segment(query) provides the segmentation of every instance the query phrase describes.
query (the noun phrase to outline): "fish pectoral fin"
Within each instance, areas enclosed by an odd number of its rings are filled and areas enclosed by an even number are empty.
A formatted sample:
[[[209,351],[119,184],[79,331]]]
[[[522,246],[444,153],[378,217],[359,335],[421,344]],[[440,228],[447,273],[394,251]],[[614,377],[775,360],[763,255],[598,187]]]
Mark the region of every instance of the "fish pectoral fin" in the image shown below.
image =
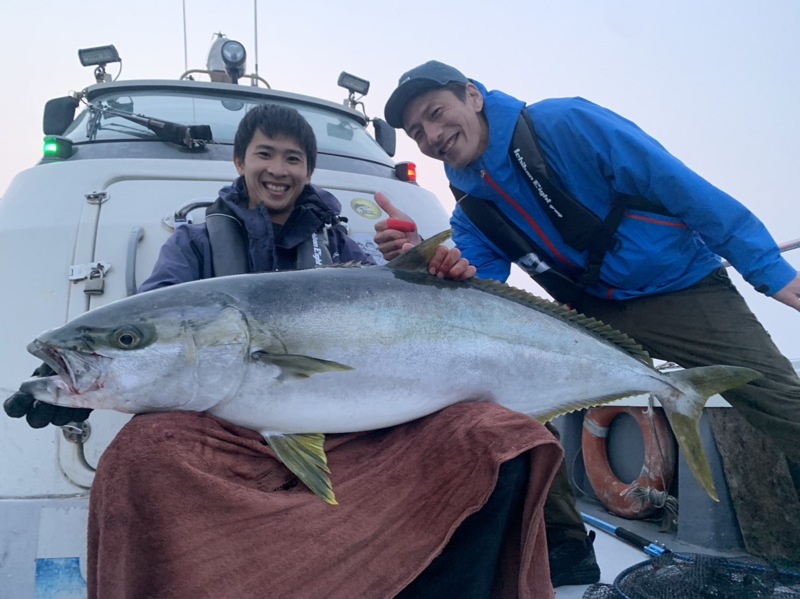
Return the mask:
[[[274,353],[259,350],[251,353],[251,358],[255,360],[271,364],[280,368],[282,371],[281,377],[283,378],[288,376],[300,378],[307,378],[315,374],[330,372],[354,370],[352,367],[332,361],[301,355]]]
[[[263,433],[264,438],[280,460],[285,465],[316,495],[331,505],[338,505],[328,475],[330,471],[327,465],[327,458],[324,451],[324,434],[313,433],[301,434],[289,434]]]

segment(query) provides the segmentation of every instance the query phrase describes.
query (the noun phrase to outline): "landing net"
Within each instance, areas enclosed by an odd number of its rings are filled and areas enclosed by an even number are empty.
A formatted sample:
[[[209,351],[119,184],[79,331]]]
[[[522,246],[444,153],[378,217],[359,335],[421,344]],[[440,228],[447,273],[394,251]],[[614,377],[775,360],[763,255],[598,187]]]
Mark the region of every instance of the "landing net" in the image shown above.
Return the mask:
[[[612,584],[596,584],[588,587],[582,599],[778,599],[800,599],[800,564],[776,563],[749,556],[735,558],[683,553],[666,553],[660,556],[635,565],[621,572]]]

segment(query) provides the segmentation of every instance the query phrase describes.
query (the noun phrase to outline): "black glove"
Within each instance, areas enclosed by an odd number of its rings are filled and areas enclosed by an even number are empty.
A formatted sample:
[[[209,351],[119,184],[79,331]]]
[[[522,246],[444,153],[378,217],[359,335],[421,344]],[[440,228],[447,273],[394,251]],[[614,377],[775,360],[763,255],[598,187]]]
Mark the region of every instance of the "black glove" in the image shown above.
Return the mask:
[[[31,395],[22,391],[18,391],[4,401],[3,408],[7,415],[13,418],[18,418],[25,416],[28,423],[31,427],[37,429],[42,428],[52,423],[57,426],[61,426],[71,422],[84,422],[93,410],[88,408],[75,408],[58,406],[38,401]],[[33,371],[33,377],[44,377],[56,374],[54,370],[45,362]]]

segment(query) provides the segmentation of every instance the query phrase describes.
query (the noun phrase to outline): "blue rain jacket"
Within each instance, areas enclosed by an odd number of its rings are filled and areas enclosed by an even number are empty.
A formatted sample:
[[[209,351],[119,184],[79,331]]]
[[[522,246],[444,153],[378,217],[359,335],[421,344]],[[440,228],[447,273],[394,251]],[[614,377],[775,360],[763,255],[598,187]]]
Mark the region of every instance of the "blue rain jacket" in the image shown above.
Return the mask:
[[[742,204],[695,173],[632,122],[583,98],[546,99],[527,107],[552,174],[551,181],[604,219],[614,198],[624,195],[638,196],[662,205],[670,216],[629,209],[616,233],[617,245],[606,254],[599,284],[586,290],[589,294],[608,299],[624,299],[686,289],[722,265],[722,255],[758,290],[770,296],[785,287],[796,275],[796,271],[783,257],[763,223]],[[475,163],[463,169],[444,167],[451,184],[467,193],[497,203],[502,211],[548,253],[552,267],[576,278],[584,268],[588,252],[579,252],[565,243],[533,196],[518,167],[514,165],[508,151],[523,102],[499,91],[487,91],[483,85],[473,81],[483,94],[490,132],[489,147]],[[459,206],[451,218],[455,243],[476,268],[480,277],[505,281],[510,273],[510,260],[475,227]],[[506,198],[511,197],[520,209],[515,208]]]

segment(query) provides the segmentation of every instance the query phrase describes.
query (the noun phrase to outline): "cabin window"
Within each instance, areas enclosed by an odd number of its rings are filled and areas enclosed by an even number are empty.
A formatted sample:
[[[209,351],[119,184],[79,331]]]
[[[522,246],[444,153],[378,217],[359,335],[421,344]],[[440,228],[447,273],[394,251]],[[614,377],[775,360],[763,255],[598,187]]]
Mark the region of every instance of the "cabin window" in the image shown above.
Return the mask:
[[[203,95],[169,92],[137,91],[125,94],[96,95],[91,101],[92,107],[84,108],[64,134],[76,144],[116,141],[155,141],[158,137],[143,124],[134,122],[124,115],[169,121],[185,125],[210,125],[215,143],[233,146],[236,129],[241,119],[248,110],[264,100],[251,97]],[[316,106],[283,100],[279,101],[298,110],[310,124],[316,135],[319,153],[368,160],[393,165],[390,159],[359,122],[342,113]]]

